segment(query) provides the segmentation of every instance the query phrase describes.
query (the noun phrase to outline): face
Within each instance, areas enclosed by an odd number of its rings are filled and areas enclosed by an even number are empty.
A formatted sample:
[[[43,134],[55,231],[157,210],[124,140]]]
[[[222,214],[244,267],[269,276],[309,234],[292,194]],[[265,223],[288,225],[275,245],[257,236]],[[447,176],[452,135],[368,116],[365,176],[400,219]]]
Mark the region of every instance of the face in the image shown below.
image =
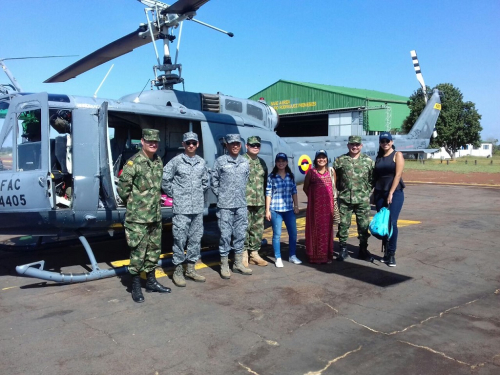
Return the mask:
[[[252,155],[255,156],[260,152],[261,146],[259,143],[255,143],[249,144],[247,143],[246,145],[247,149],[247,153],[252,156]]]
[[[362,144],[360,143],[349,143],[348,145],[349,153],[352,155],[356,155],[360,153],[362,149]]]
[[[149,141],[142,138],[141,141],[142,147],[144,151],[146,154],[151,155],[155,153],[158,149],[158,141]]]
[[[228,143],[226,146],[231,156],[236,157],[239,153],[241,149],[241,143],[239,142],[231,142],[233,143]]]
[[[316,166],[321,168],[326,166],[328,162],[327,156],[323,154],[321,154],[316,157]]]
[[[380,147],[385,151],[386,151],[392,148],[393,142],[392,140],[384,139],[383,139],[379,141],[379,143]]]
[[[276,162],[276,166],[277,166],[279,170],[284,170],[288,164],[288,162],[286,160],[282,159],[278,159]]]
[[[182,144],[185,149],[186,154],[191,155],[193,155],[196,151],[199,145],[199,144],[197,141],[193,140],[187,140],[186,142],[182,142]]]

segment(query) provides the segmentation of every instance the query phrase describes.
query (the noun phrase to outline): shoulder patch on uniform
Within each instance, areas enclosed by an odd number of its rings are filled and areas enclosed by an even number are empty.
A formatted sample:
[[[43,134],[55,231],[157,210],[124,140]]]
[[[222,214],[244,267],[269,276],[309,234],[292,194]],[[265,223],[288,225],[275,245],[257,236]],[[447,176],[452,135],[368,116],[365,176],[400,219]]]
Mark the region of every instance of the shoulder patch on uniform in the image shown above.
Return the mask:
[[[132,166],[133,166],[134,162],[133,164],[133,161],[129,160],[127,161],[127,165]]]

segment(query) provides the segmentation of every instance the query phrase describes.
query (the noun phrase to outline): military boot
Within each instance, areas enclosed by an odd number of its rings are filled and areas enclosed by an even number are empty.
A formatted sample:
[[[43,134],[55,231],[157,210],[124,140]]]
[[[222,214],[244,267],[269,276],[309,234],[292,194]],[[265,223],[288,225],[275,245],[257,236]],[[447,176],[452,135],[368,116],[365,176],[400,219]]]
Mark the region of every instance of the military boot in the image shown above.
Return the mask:
[[[228,260],[228,256],[221,256],[221,277],[224,279],[230,279],[231,276],[229,268]]]
[[[246,250],[244,250],[242,254],[243,254],[242,263],[245,267],[248,267],[249,265],[249,258],[248,251]]]
[[[193,263],[188,263],[187,268],[186,277],[191,279],[195,281],[196,282],[205,282],[206,280],[207,279],[203,276],[197,273],[195,269],[195,264]]]
[[[348,250],[347,252],[347,247],[345,243],[341,243],[339,246],[339,250],[338,255],[336,259],[338,261],[343,261],[349,257]]]
[[[138,275],[133,275],[132,278],[132,288],[131,293],[133,301],[137,303],[141,303],[144,302],[144,297],[141,289],[141,285],[140,276]]]
[[[233,272],[237,272],[242,274],[245,275],[250,275],[252,274],[252,270],[248,268],[245,267],[242,262],[243,254],[241,253],[239,254],[235,254],[235,261],[233,267]]]
[[[357,258],[361,260],[370,261],[368,262],[373,262],[374,258],[372,254],[367,250],[368,244],[360,244]]]
[[[157,281],[155,275],[155,270],[153,270],[148,273],[147,272],[146,291],[148,293],[154,292],[163,293],[170,293],[171,289],[169,288],[164,286]]]
[[[249,263],[252,264],[260,266],[267,266],[268,262],[261,258],[258,252],[259,251],[252,251],[250,254],[250,258]]]
[[[185,287],[186,285],[186,281],[184,275],[184,269],[182,264],[178,264],[175,269],[172,279],[172,280],[176,286],[181,287]]]

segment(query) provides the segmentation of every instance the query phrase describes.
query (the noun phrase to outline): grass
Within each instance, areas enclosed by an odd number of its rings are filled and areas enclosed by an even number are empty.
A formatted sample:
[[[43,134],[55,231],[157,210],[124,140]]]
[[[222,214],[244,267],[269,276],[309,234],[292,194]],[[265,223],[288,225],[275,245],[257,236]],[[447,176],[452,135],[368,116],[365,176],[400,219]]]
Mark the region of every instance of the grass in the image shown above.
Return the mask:
[[[423,161],[419,160],[405,160],[405,170],[443,171],[448,171],[458,173],[464,173],[464,174],[476,172],[485,173],[500,173],[500,155],[494,155],[493,158],[477,157],[469,156],[458,158],[453,161],[449,160],[447,165],[447,160],[429,159]]]

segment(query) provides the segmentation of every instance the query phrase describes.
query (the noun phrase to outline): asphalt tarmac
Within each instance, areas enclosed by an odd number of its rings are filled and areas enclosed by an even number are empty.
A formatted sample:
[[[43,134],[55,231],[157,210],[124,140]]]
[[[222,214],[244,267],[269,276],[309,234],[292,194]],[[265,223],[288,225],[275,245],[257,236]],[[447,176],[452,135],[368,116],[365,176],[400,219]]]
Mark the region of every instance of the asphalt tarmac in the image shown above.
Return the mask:
[[[98,280],[87,283],[63,285],[16,276],[14,266],[44,259],[47,269],[82,272],[89,268],[82,246],[54,247],[40,251],[0,252],[0,374],[371,374],[500,374],[500,263],[498,239],[500,224],[500,188],[410,185],[405,190],[405,203],[401,214],[396,268],[391,268],[378,261],[370,263],[351,258],[344,262],[320,265],[293,265],[287,261],[286,234],[282,238],[283,269],[274,268],[271,245],[262,249],[270,263],[267,267],[253,266],[252,276],[233,274],[230,280],[220,279],[217,253],[214,249],[217,242],[215,223],[208,222],[199,272],[208,278],[206,283],[189,282],[185,288],[175,287],[170,278],[171,268],[158,272],[158,280],[173,289],[170,295],[145,294],[146,302],[138,305],[132,301],[128,288],[129,277]],[[91,243],[101,268],[125,264],[129,254],[122,238]],[[298,218],[299,237],[298,258],[305,260],[303,213]],[[358,254],[354,223],[348,248],[350,255]],[[380,241],[370,237],[369,248],[379,258]],[[164,253],[170,252],[171,237],[167,228],[164,237]],[[304,207],[305,200],[302,194],[299,200]],[[269,227],[265,237],[271,240]]]

